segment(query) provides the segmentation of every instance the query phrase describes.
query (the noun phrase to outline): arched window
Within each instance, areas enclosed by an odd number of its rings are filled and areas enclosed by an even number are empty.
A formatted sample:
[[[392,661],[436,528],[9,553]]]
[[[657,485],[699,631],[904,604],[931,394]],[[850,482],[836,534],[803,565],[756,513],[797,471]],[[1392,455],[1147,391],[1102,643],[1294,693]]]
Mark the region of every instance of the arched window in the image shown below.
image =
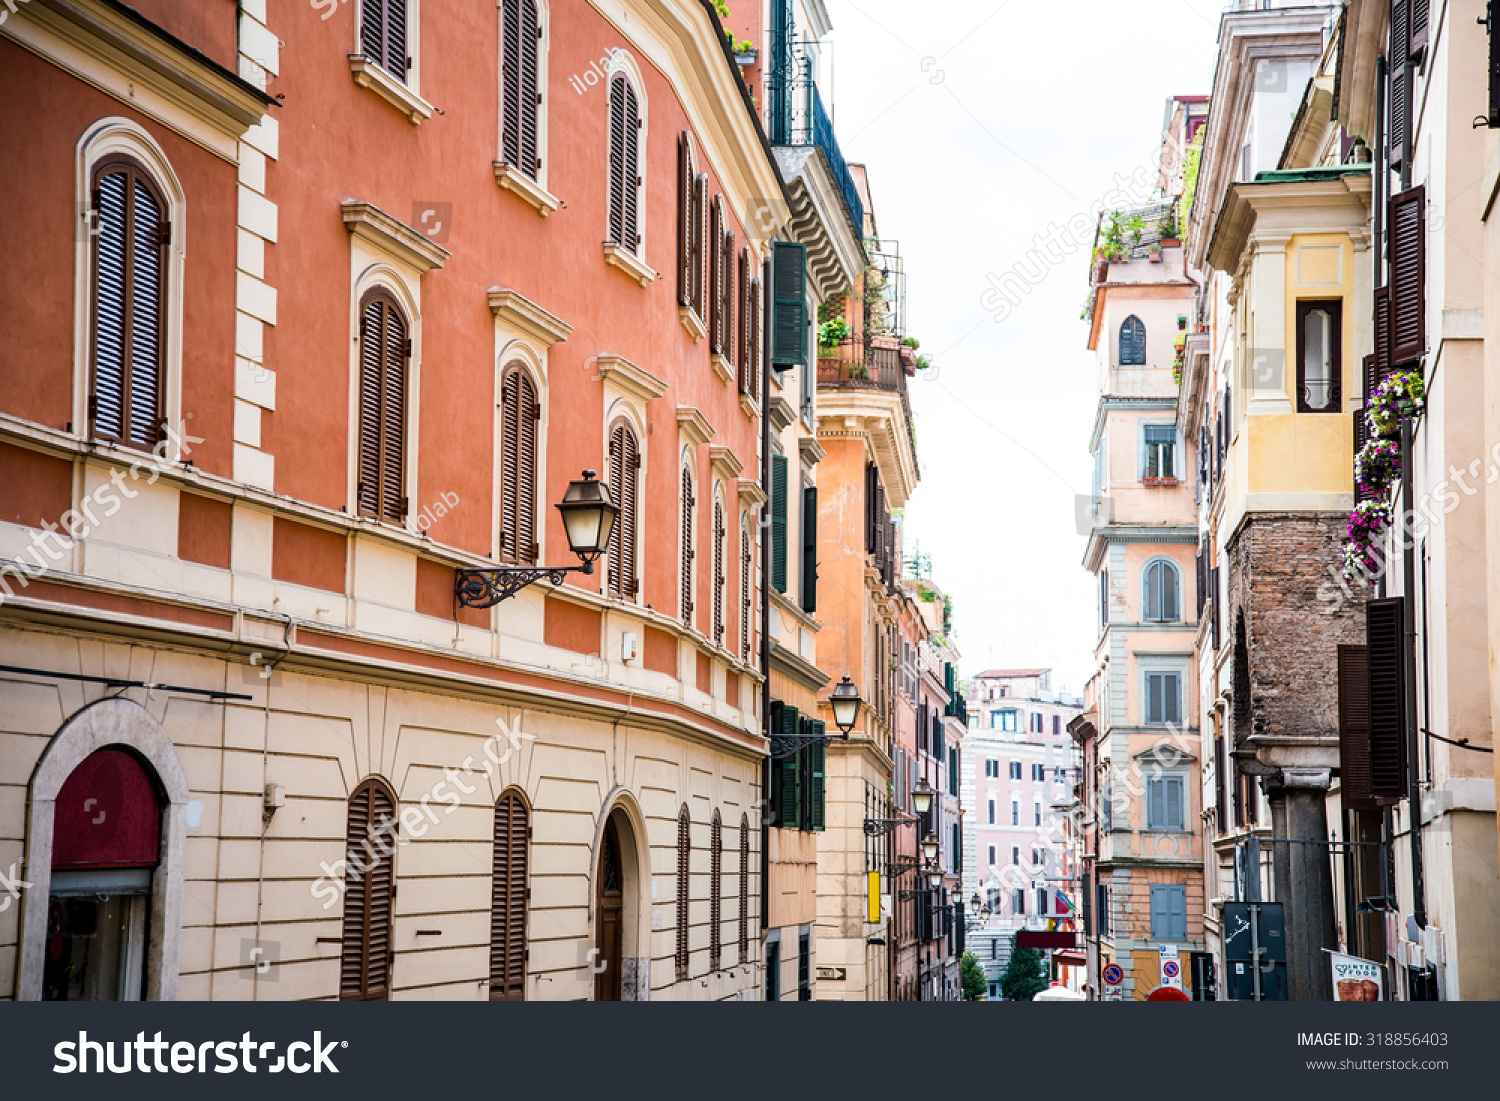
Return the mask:
[[[538,471],[537,440],[541,409],[530,373],[521,364],[513,364],[504,369],[501,382],[500,533],[500,557],[504,561],[528,565],[535,563],[539,552],[536,535],[536,510]]]
[[[695,557],[693,511],[696,503],[693,490],[693,481],[691,467],[684,464],[681,479],[680,581],[681,585],[680,614],[685,625],[692,627],[694,606],[693,593],[693,561]]]
[[[739,892],[738,939],[739,963],[743,965],[749,962],[749,887],[750,865],[750,827],[747,815],[742,813],[739,834],[739,867],[738,888]]]
[[[740,547],[740,630],[741,660],[747,664],[751,661],[751,655],[753,635],[752,615],[753,603],[753,545],[751,539],[748,516],[742,521]]]
[[[638,257],[641,243],[638,214],[641,179],[639,148],[641,121],[637,93],[629,78],[623,74],[616,74],[610,81],[609,126],[609,216],[608,229],[610,242]]]
[[[165,400],[169,233],[168,206],[158,185],[138,162],[118,157],[101,164],[94,172],[92,192],[93,223],[90,393],[88,414],[93,437],[149,450],[162,438]]]
[[[407,512],[404,478],[407,369],[411,352],[408,322],[391,294],[378,289],[368,294],[361,305],[360,340],[359,439],[359,469],[356,493],[359,514],[400,524]]]
[[[490,969],[490,1000],[524,1000],[526,979],[529,809],[519,792],[509,791],[502,795],[495,808],[493,843]]]
[[[676,909],[675,971],[677,982],[689,978],[689,910],[691,835],[691,825],[688,807],[684,804],[680,809],[677,822]]]
[[[388,1000],[391,992],[393,895],[397,825],[395,796],[383,782],[371,777],[358,785],[348,800],[345,887],[339,1000]]]
[[[542,24],[540,20],[536,0],[504,0],[502,18],[503,53],[502,104],[502,153],[505,163],[533,180],[539,180],[541,167],[539,151],[539,114],[544,93],[540,83],[540,61],[545,55]]]
[[[606,582],[609,595],[631,600],[638,594],[637,563],[638,492],[640,456],[637,438],[632,428],[622,421],[614,424],[609,437],[609,488],[620,511],[610,536]]]
[[[710,869],[710,971],[717,971],[721,968],[722,946],[721,921],[722,869],[722,826],[720,814],[716,808],[712,816],[710,847],[711,852]]]
[[[713,517],[713,598],[712,602],[713,638],[716,645],[723,646],[726,632],[724,596],[727,582],[725,568],[725,545],[727,536],[722,495],[716,494]]]
[[[1144,366],[1146,362],[1146,333],[1144,325],[1137,316],[1131,315],[1125,319],[1120,328],[1119,343],[1119,365],[1124,366]]]
[[[1145,571],[1143,588],[1144,598],[1144,619],[1149,622],[1177,622],[1181,616],[1180,581],[1176,565],[1162,558],[1148,564]]]

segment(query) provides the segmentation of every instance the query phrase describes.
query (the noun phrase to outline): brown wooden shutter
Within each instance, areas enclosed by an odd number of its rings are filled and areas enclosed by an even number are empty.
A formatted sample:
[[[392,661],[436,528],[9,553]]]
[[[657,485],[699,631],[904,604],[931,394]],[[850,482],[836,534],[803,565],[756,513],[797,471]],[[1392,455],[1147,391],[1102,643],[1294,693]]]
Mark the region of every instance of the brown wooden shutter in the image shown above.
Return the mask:
[[[394,892],[394,855],[398,841],[394,797],[383,783],[373,778],[363,781],[350,796],[347,813],[346,860],[340,982],[340,1000],[387,1000],[390,995],[392,952],[391,932]]]
[[[1363,405],[1353,411],[1353,453],[1356,458],[1360,454],[1368,440],[1368,425],[1365,410],[1377,384],[1376,367],[1377,358],[1373,353],[1362,358],[1361,368]],[[1355,487],[1356,503],[1373,499],[1375,495],[1370,488],[1360,485],[1356,480]]]
[[[689,977],[689,950],[691,827],[688,807],[684,804],[679,811],[677,826],[676,909],[675,951],[674,956],[676,980],[683,981]]]
[[[527,931],[529,811],[520,793],[509,791],[501,797],[495,808],[493,843],[490,967],[490,1000],[524,1000],[527,962]]]
[[[1373,809],[1376,805],[1371,789],[1369,668],[1367,647],[1341,644],[1337,649],[1337,664],[1340,752],[1340,789],[1342,806],[1346,810]]]
[[[678,152],[678,186],[679,190],[678,217],[678,257],[679,305],[689,308],[693,307],[693,275],[694,253],[693,249],[694,181],[690,134],[685,130],[679,135]]]
[[[750,323],[750,352],[751,372],[750,379],[751,393],[758,397],[761,392],[764,348],[764,311],[762,303],[762,290],[760,278],[753,278],[750,285],[749,311]]]
[[[1406,796],[1406,772],[1408,765],[1406,750],[1405,711],[1404,611],[1402,597],[1370,600],[1366,606],[1366,637],[1367,643],[1370,776],[1370,793],[1375,799],[1385,802],[1395,802]]]
[[[707,223],[709,217],[708,176],[701,173],[694,177],[692,255],[693,273],[693,306],[700,319],[707,325],[709,316],[708,304],[706,297],[708,259],[706,246],[708,234]]]
[[[535,386],[528,372],[518,371],[520,382],[518,387],[519,449],[517,468],[518,474],[518,515],[517,538],[519,561],[527,565],[536,563],[539,553],[536,525],[537,499],[537,488],[539,480],[537,442],[540,417],[540,407]]]
[[[102,166],[94,176],[92,265],[94,289],[91,317],[91,386],[88,411],[92,436],[150,450],[161,439],[165,397],[165,321],[169,234],[165,202],[144,170],[133,162],[115,161]]]
[[[1391,316],[1390,287],[1379,287],[1373,292],[1374,314],[1374,350],[1375,364],[1374,377],[1377,384],[1391,372]]]
[[[723,272],[723,336],[724,354],[729,360],[732,368],[736,366],[739,358],[736,347],[736,288],[735,275],[736,237],[732,230],[725,233],[722,264]]]
[[[407,12],[407,0],[361,0],[361,49],[366,58],[373,61],[399,80],[405,83],[409,65],[406,34]]]
[[[535,0],[505,0],[503,11],[503,156],[505,162],[533,179],[539,175],[540,161],[537,151],[538,113],[542,92],[539,86],[538,56],[540,45],[541,28],[538,21]]]
[[[719,811],[715,809],[711,825],[710,894],[710,971],[717,971],[721,969],[722,956],[721,903],[722,887],[722,826]]]
[[[681,579],[681,615],[686,626],[692,626],[694,604],[693,595],[693,562],[695,555],[693,543],[693,509],[695,504],[691,468],[683,466],[681,493],[682,498],[680,563]]]
[[[639,146],[641,120],[639,114],[636,94],[632,85],[624,80],[624,154],[623,177],[624,184],[623,201],[623,245],[632,253],[639,254],[641,241],[638,230],[638,207],[640,187]]]
[[[517,364],[506,368],[501,385],[501,512],[500,557],[505,561],[529,565],[536,561],[538,551],[536,535],[537,435],[540,408],[536,396],[536,389],[528,372]]]
[[[722,502],[716,500],[714,509],[713,586],[713,604],[712,609],[714,641],[716,645],[723,646],[725,633],[724,592],[726,582],[724,556],[724,545],[726,534]]]
[[[737,345],[737,375],[740,394],[752,395],[750,376],[752,358],[751,345],[754,321],[749,301],[750,280],[749,275],[749,258],[748,249],[741,247],[737,261],[737,294],[739,315],[739,324]]]
[[[611,80],[609,96],[609,233],[611,242],[629,248],[625,233],[626,158],[626,95],[628,80],[623,76],[618,75]]]
[[[393,301],[381,291],[367,298],[361,314],[360,355],[361,359],[358,506],[360,514],[398,523],[405,517],[404,476],[405,380],[410,347],[405,320]]]
[[[752,545],[748,528],[741,528],[741,621],[740,625],[741,657],[742,661],[748,664],[751,658],[751,649],[753,634],[752,621]]]
[[[634,597],[638,591],[636,557],[638,514],[638,484],[640,460],[637,441],[633,431],[623,423],[617,423],[610,434],[610,489],[620,510],[610,537],[606,582],[609,595],[625,598]]]
[[[739,864],[738,887],[739,896],[738,925],[738,941],[739,963],[743,965],[748,962],[749,939],[749,909],[750,843],[750,826],[747,815],[742,814],[739,833]]]
[[[1391,281],[1390,288],[1390,330],[1391,364],[1394,369],[1416,363],[1425,354],[1425,187],[1418,186],[1391,196],[1389,209]]]
[[[724,256],[724,224],[722,196],[716,195],[712,201],[709,245],[710,253],[711,292],[709,325],[711,336],[711,348],[713,353],[722,355],[725,351],[724,332],[724,296],[723,292]]]
[[[1391,169],[1402,167],[1408,158],[1410,138],[1412,69],[1409,63],[1410,47],[1409,0],[1391,0],[1388,61],[1390,66],[1389,117],[1388,137]]]

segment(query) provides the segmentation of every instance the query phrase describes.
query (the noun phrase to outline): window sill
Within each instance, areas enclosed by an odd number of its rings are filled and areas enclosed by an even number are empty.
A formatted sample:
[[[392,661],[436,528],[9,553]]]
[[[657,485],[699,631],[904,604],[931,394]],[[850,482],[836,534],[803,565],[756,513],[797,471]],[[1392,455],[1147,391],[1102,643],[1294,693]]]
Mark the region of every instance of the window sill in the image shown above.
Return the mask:
[[[658,278],[658,274],[637,256],[616,243],[607,241],[602,245],[605,262],[621,271],[644,287]]]
[[[710,358],[710,363],[714,372],[725,385],[731,384],[735,377],[735,372],[727,357],[720,353],[713,353]]]
[[[1149,486],[1176,486],[1181,484],[1181,480],[1176,477],[1153,477],[1147,476],[1142,478],[1142,484]]]
[[[515,167],[498,160],[492,164],[497,185],[512,192],[537,211],[540,216],[546,217],[561,207],[561,200],[552,195],[542,186]]]
[[[696,310],[690,306],[679,305],[679,318],[683,327],[692,338],[695,344],[699,342],[705,337],[707,332],[705,324],[699,317]]]
[[[418,125],[433,115],[433,107],[403,83],[378,65],[359,54],[348,55],[351,73],[356,83],[374,92],[403,112],[414,125]]]
[[[759,408],[758,404],[751,395],[745,394],[741,394],[739,398],[739,402],[743,413],[752,421],[758,418],[759,414]]]

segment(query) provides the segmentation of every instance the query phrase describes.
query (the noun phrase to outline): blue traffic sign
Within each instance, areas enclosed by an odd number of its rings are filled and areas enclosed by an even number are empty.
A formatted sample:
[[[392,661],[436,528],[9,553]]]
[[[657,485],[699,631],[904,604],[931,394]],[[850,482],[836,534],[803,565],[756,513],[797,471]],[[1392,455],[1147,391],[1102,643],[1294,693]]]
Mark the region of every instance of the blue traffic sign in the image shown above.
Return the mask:
[[[1119,985],[1123,982],[1123,971],[1118,965],[1113,964],[1106,966],[1103,973],[1106,984],[1114,986]]]

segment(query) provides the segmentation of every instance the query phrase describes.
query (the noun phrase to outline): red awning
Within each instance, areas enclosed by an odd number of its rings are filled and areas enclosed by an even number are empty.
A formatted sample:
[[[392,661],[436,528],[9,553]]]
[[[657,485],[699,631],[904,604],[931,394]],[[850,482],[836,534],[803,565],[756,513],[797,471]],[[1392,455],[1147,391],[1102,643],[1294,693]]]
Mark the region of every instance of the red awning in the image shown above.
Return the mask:
[[[1052,955],[1053,962],[1071,966],[1086,966],[1087,960],[1084,951],[1075,949],[1055,950]]]

